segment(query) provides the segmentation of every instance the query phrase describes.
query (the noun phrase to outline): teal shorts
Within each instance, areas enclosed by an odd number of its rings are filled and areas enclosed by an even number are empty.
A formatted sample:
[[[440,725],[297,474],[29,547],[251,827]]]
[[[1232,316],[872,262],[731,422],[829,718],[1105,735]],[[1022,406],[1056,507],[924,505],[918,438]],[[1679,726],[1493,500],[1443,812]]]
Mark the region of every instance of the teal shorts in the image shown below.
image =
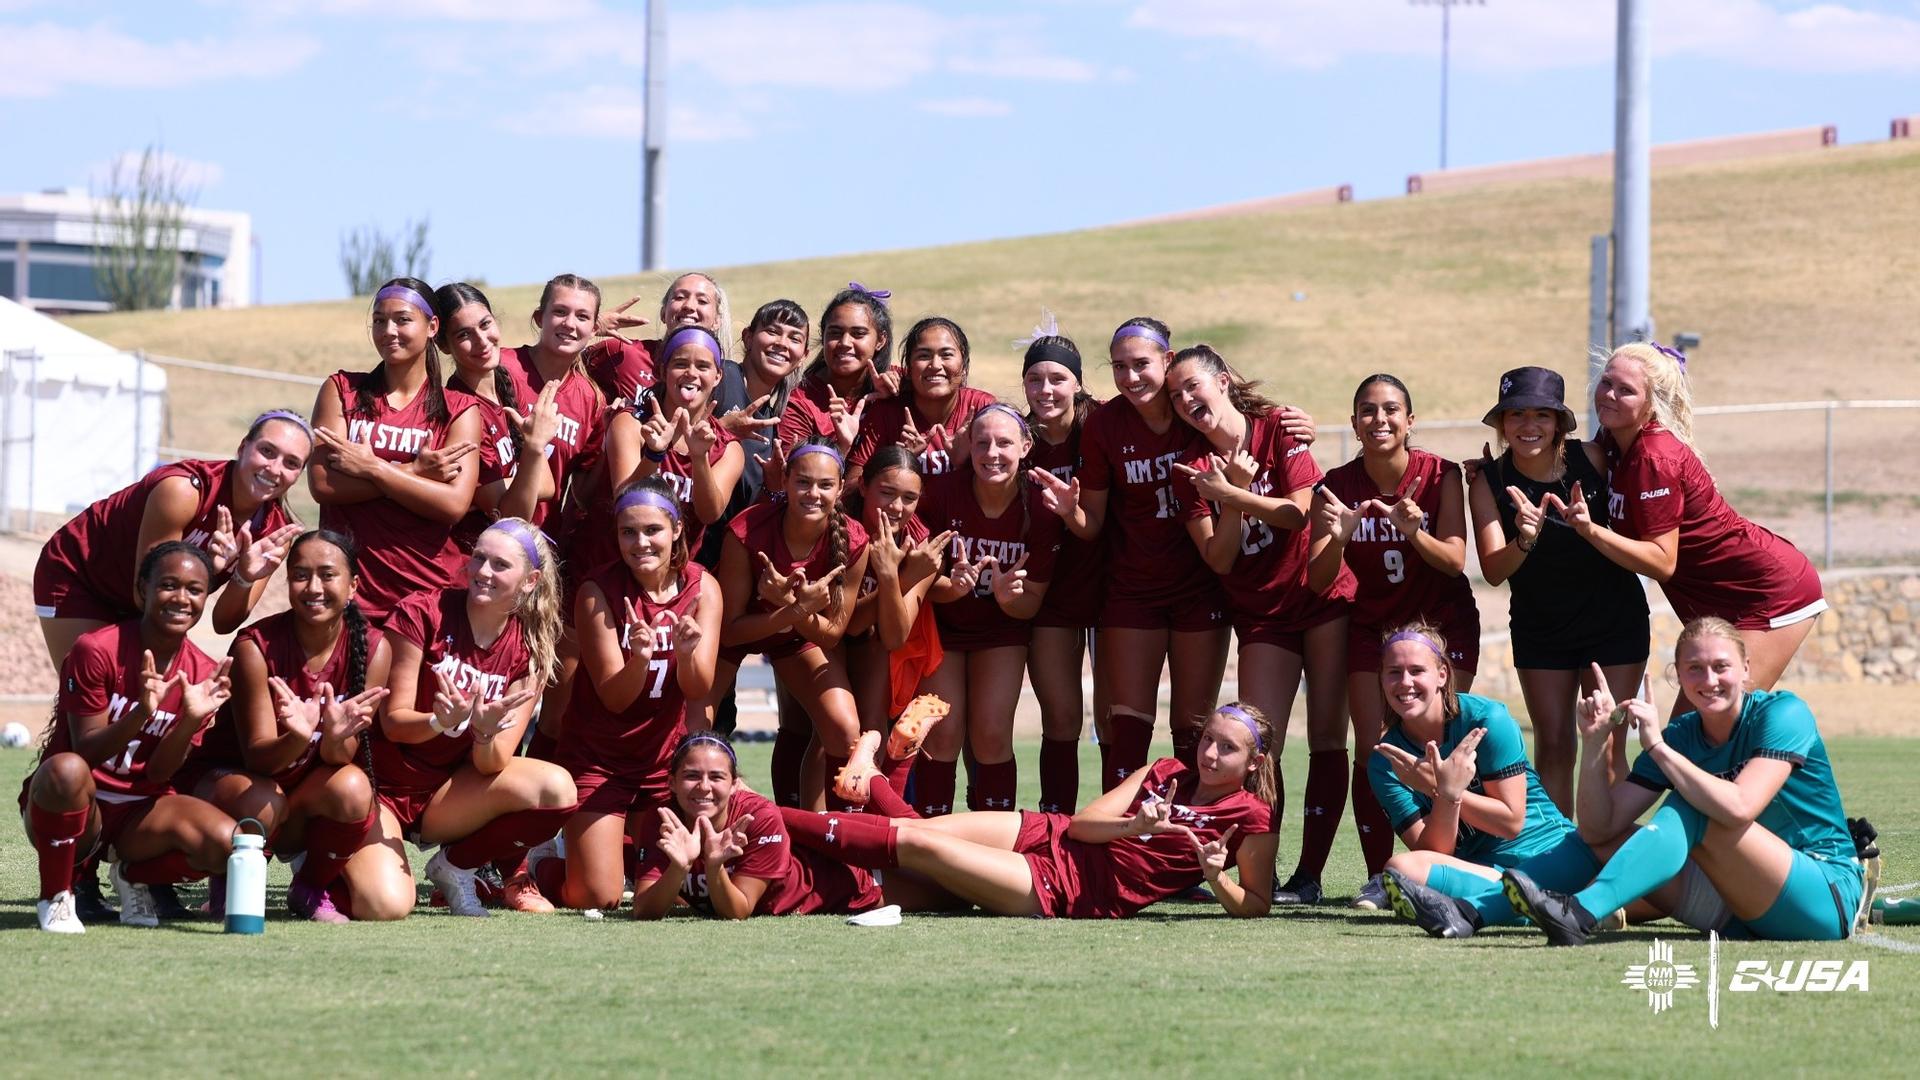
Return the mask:
[[[1510,863],[1500,857],[1493,860],[1495,867],[1519,869],[1541,887],[1558,892],[1572,893],[1592,882],[1602,866],[1592,850],[1574,830],[1568,830],[1553,846],[1517,862]]]
[[[1821,941],[1840,940],[1849,936],[1864,885],[1859,865],[1851,860],[1839,862],[1816,859],[1804,852],[1795,851],[1789,875],[1780,893],[1769,909],[1757,919],[1729,924],[1726,936],[1782,941],[1795,940]]]

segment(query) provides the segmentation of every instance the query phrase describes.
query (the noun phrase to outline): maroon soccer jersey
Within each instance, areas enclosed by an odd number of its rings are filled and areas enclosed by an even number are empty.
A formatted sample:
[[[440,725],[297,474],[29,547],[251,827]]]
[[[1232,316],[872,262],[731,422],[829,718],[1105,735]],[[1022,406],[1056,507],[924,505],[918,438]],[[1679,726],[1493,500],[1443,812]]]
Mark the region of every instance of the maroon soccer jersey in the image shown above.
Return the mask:
[[[359,583],[355,598],[370,619],[382,620],[401,599],[416,591],[448,588],[463,580],[467,557],[453,540],[453,525],[419,516],[394,499],[379,496],[365,502],[322,505],[321,526],[351,535],[358,547]],[[358,373],[339,371],[329,378],[340,396],[349,440],[366,444],[379,459],[400,465],[411,463],[421,451],[444,447],[451,424],[479,402],[477,398],[457,390],[444,390],[448,419],[436,424],[427,418],[427,393],[422,389],[403,409],[394,409],[382,398],[374,399],[372,419],[359,413]]]
[[[171,478],[184,478],[195,490],[199,499],[193,517],[182,532],[183,541],[204,547],[216,528],[219,508],[233,508],[233,461],[187,460],[156,467],[135,483],[89,506],[55,533],[43,547],[35,578],[58,577],[77,582],[102,605],[126,618],[139,614],[134,598],[140,528],[147,502],[158,485]],[[257,539],[288,523],[291,519],[277,500],[260,506],[251,519],[251,535]],[[215,591],[228,579],[225,573],[209,584]],[[236,532],[244,522],[236,518],[233,523]]]
[[[616,713],[605,705],[585,671],[576,676],[561,740],[570,758],[587,761],[613,774],[665,775],[673,747],[685,733],[686,700],[679,682],[679,659],[673,645],[673,625],[696,606],[706,571],[692,562],[683,568],[675,596],[665,601],[652,600],[623,562],[602,567],[588,579],[599,587],[622,631],[621,652],[623,660],[631,656],[633,646],[624,629],[624,601],[629,601],[652,629],[652,653],[643,692],[625,709]]]
[[[1448,575],[1428,564],[1382,512],[1371,508],[1363,513],[1345,547],[1344,561],[1356,580],[1352,617],[1355,627],[1379,628],[1425,618],[1442,625],[1459,624],[1456,613],[1476,610],[1470,584],[1464,575]],[[1358,458],[1335,468],[1326,475],[1326,490],[1349,509],[1373,499],[1392,502],[1418,482],[1420,486],[1415,501],[1425,514],[1425,526],[1430,533],[1439,519],[1444,488],[1461,486],[1460,468],[1456,464],[1419,448],[1409,448],[1408,466],[1396,490],[1390,493],[1380,492],[1365,470],[1364,461]]]
[[[350,632],[343,627],[332,651],[318,669],[309,668],[307,655],[297,636],[297,620],[291,610],[268,616],[244,628],[236,637],[230,655],[237,654],[241,642],[250,642],[261,652],[268,677],[280,677],[301,699],[315,699],[321,682],[330,685],[337,697],[346,698],[356,693],[349,680]],[[223,706],[215,724],[204,733],[189,756],[193,764],[233,769],[245,769],[242,743],[244,736],[237,712],[246,706],[235,697]],[[284,791],[290,791],[306,777],[318,759],[321,732],[317,727],[305,751],[293,762],[272,776]],[[378,628],[366,627],[366,657],[370,659],[382,636]]]
[[[760,572],[759,554],[766,554],[776,571],[789,576],[796,566],[804,566],[809,581],[817,581],[834,569],[830,531],[822,534],[809,552],[797,558],[790,550],[783,535],[784,521],[788,506],[784,499],[754,504],[735,516],[728,524],[729,529],[745,548],[754,585],[748,605],[748,612],[769,613],[775,610],[759,593],[757,583]],[[788,630],[733,649],[756,653],[785,646],[798,648],[804,641],[796,631]],[[846,519],[848,574],[867,546],[867,536],[861,523],[849,515]]]
[[[448,379],[447,386],[473,395],[481,413],[482,433],[476,453],[479,461],[477,486],[482,488],[502,480],[511,480],[514,474],[517,449],[517,437],[503,406],[478,395],[456,374]],[[480,534],[491,524],[494,519],[475,505],[453,529],[454,542],[463,554],[470,554]]]
[[[1609,515],[1613,528],[1629,539],[1645,541],[1678,529],[1677,566],[1661,588],[1683,621],[1706,615],[1720,616],[1745,629],[1765,629],[1777,618],[1802,611],[1822,600],[1821,583],[1809,560],[1789,541],[1742,517],[1721,496],[1713,479],[1695,452],[1656,422],[1650,422],[1624,453],[1608,434],[1601,441],[1610,465]]]
[[[945,423],[936,424],[909,401],[910,391],[903,390],[899,396],[868,405],[863,415],[860,437],[849,456],[848,472],[858,472],[879,448],[899,442],[909,416],[928,444],[918,457],[923,475],[931,476],[950,472],[954,447],[967,437],[966,430],[978,409],[997,400],[992,394],[976,388],[963,386],[957,389],[954,410]]]
[[[780,419],[777,435],[782,445],[790,452],[795,445],[822,437],[831,437],[834,430],[829,406],[831,389],[828,381],[823,377],[815,376],[803,379],[789,396],[787,406]],[[871,420],[871,414],[867,413],[863,415],[863,425]],[[857,402],[847,402],[848,407],[856,407]]]
[[[899,546],[904,549],[909,544],[924,542],[931,535],[930,531],[917,513],[909,516],[903,530],[904,538],[897,540]],[[867,571],[862,579],[858,596],[865,597],[874,593],[877,589],[877,581],[872,568],[873,560],[870,558]]]
[[[651,392],[657,381],[656,353],[662,343],[658,340],[630,342],[610,337],[593,343],[583,352],[583,362],[590,376],[609,401],[620,400],[630,403],[638,401]]]
[[[880,887],[868,872],[792,846],[779,808],[759,794],[737,787],[729,801],[725,828],[732,828],[745,817],[753,819],[746,826],[746,850],[728,868],[730,878],[751,877],[768,882],[754,909],[754,915],[854,914],[879,906],[884,900]],[[694,909],[709,915],[713,913],[704,858],[696,858],[689,868],[680,893]],[[642,862],[637,881],[644,883],[659,880],[670,862],[656,844],[649,848]]]
[[[1344,567],[1325,598],[1312,592],[1306,584],[1310,547],[1310,529],[1278,530],[1251,515],[1242,515],[1239,550],[1232,568],[1223,578],[1229,605],[1235,615],[1287,620],[1309,608],[1317,608],[1328,599],[1349,599],[1355,590],[1353,577]],[[1253,494],[1280,499],[1319,482],[1323,475],[1310,453],[1310,446],[1286,435],[1277,412],[1248,420],[1250,428],[1247,451],[1259,466],[1249,488]],[[1172,482],[1185,521],[1218,517],[1218,507],[1200,497],[1192,480],[1176,471]],[[1181,463],[1206,470],[1210,445],[1203,442],[1190,450]]]
[[[502,698],[514,681],[528,676],[531,657],[517,618],[509,618],[501,635],[484,649],[474,641],[467,615],[467,589],[424,591],[407,597],[393,610],[384,627],[388,636],[413,643],[423,653],[412,709],[431,714],[435,692],[444,687],[455,688],[485,703]],[[377,786],[432,792],[465,761],[474,739],[469,723],[464,721],[458,727],[420,743],[396,743],[384,737],[378,724],[373,727],[373,758]],[[389,701],[388,709],[403,704]]]
[[[558,413],[558,431],[546,448],[546,458],[554,479],[555,495],[536,504],[532,523],[541,527],[557,514],[570,479],[591,467],[598,454],[604,434],[604,401],[590,379],[571,367],[561,379],[555,402]],[[534,363],[533,346],[502,349],[500,362],[514,380],[516,395],[526,409],[530,409],[547,383]]]
[[[980,506],[974,490],[974,474],[971,468],[928,478],[916,513],[930,530],[953,531],[946,562],[949,569],[956,558],[974,562],[992,556],[1004,572],[1025,556],[1028,579],[1034,583],[1051,582],[1064,528],[1060,518],[1041,505],[1032,490],[1023,484],[1018,497],[997,517],[989,517]],[[993,571],[984,569],[971,593],[959,599],[933,605],[944,649],[964,651],[1025,644],[1031,639],[1031,623],[1005,614],[992,594]]]
[[[1201,883],[1205,878],[1192,839],[1180,832],[1118,839],[1104,844],[1082,842],[1065,835],[1069,815],[1023,814],[1022,850],[1032,868],[1048,914],[1088,918],[1122,918]],[[1203,845],[1219,839],[1229,827],[1237,827],[1227,843],[1230,867],[1246,837],[1274,832],[1271,807],[1243,788],[1209,804],[1189,804],[1199,782],[1193,770],[1171,758],[1155,761],[1126,812],[1131,816],[1149,796],[1173,802],[1172,821],[1189,829]],[[1025,843],[1043,834],[1045,843]]]
[[[1155,433],[1130,402],[1115,400],[1100,408],[1082,425],[1080,481],[1083,491],[1109,491],[1105,531],[1109,544],[1108,594],[1129,600],[1159,602],[1218,593],[1217,582],[1188,537],[1171,481],[1171,464],[1186,455],[1202,436],[1176,418],[1164,433]]]
[[[109,724],[116,722],[141,700],[144,647],[137,618],[103,626],[79,637],[63,664],[47,755],[73,751],[71,717],[105,715]],[[184,691],[174,687],[163,695],[153,715],[144,719],[139,730],[119,753],[92,768],[96,789],[105,802],[166,795],[174,790],[169,783],[149,779],[145,771],[157,745],[178,720]],[[188,639],[183,639],[162,676],[169,679],[182,672],[193,683],[205,681],[219,666]]]
[[[1085,540],[1063,528],[1060,552],[1056,561],[1057,571],[1033,624],[1040,626],[1091,627],[1097,622],[1104,587],[1106,555],[1103,539]],[[1063,480],[1072,480],[1082,469],[1081,441],[1083,431],[1074,428],[1065,441],[1057,445],[1047,442],[1036,433],[1032,452],[1025,464],[1046,471]]]

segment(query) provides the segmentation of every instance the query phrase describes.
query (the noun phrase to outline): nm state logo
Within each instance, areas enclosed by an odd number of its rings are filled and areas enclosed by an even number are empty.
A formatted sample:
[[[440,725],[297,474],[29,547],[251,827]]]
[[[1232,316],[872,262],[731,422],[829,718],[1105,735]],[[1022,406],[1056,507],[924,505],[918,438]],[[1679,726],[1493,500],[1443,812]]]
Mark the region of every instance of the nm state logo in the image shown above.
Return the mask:
[[[1673,946],[1656,938],[1649,947],[1648,963],[1629,965],[1621,982],[1630,988],[1647,992],[1649,1008],[1656,1015],[1672,1007],[1674,991],[1698,987],[1699,978],[1693,965],[1673,962]]]

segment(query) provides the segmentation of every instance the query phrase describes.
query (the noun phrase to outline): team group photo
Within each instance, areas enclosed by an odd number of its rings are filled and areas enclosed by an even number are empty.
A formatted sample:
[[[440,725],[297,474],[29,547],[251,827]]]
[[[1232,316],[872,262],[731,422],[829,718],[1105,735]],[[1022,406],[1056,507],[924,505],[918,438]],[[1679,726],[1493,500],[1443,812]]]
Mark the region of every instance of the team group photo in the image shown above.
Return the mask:
[[[441,96],[358,106],[292,194],[259,189],[279,134],[216,167],[176,155],[214,138],[200,120],[63,193],[0,198],[0,780],[16,785],[19,826],[0,844],[0,954],[15,973],[7,1045],[21,1076],[128,1067],[171,1074],[525,1070],[542,1074],[1897,1070],[1920,968],[1920,531],[1905,450],[1920,415],[1919,146],[1898,119],[1789,131],[1791,85],[1856,68],[1820,106],[1880,116],[1920,17],[1859,4],[1843,30],[1801,4],[1758,4],[1745,38],[1644,0],[1593,0],[1551,32],[1494,5],[1096,5],[1083,11],[888,6],[581,4],[603,38],[512,5],[401,3],[385,14],[111,12],[89,26],[29,3],[3,32],[51,52],[92,42],[131,64],[125,87],[33,62],[19,118],[91,115],[149,85],[162,122],[199,96],[449,54],[419,69]],[[1207,62],[1309,93],[1387,61],[1428,79],[1438,60],[1441,164],[1389,191],[1368,170],[1427,166],[1429,152],[1315,134],[1274,161],[1298,194],[1187,175],[1231,168],[1156,119]],[[496,47],[573,87],[462,151],[450,93]],[[252,68],[164,56],[174,36],[267,34],[303,59]],[[1136,114],[1076,100],[1029,104],[1107,134],[1025,131],[1023,95],[1166,87]],[[1786,81],[1698,117],[1685,57]],[[1574,93],[1590,157],[1523,136],[1546,106],[1507,93]],[[0,185],[35,189],[104,155],[37,141]],[[1099,71],[1055,53],[1158,38],[1164,57]],[[912,122],[863,117],[874,91],[1008,95],[923,101]],[[881,67],[885,41],[939,55],[939,69]]]

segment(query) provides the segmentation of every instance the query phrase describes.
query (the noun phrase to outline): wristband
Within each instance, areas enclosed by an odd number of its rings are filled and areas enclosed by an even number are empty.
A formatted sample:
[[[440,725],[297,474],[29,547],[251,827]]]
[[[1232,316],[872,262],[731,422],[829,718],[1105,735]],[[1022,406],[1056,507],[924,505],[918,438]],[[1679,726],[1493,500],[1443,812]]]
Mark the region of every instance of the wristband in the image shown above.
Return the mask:
[[[656,451],[650,448],[645,448],[642,455],[648,460],[657,464],[662,463],[667,459],[667,451]]]
[[[1524,553],[1530,553],[1537,543],[1537,540],[1530,542],[1523,538],[1516,540],[1516,547]]]

